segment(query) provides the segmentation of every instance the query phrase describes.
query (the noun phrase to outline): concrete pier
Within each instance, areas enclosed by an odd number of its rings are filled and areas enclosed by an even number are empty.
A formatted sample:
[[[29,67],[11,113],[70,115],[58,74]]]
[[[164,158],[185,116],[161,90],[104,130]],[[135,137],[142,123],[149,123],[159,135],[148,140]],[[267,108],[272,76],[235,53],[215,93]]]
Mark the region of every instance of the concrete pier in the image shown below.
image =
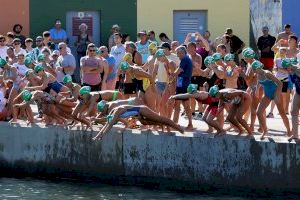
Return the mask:
[[[178,133],[171,135],[153,131],[144,131],[114,128],[110,134],[106,135],[102,141],[95,142],[91,139],[97,132],[74,130],[66,130],[61,127],[44,127],[40,124],[33,125],[29,128],[21,124],[13,125],[6,123],[0,123],[0,171],[12,173],[22,173],[52,175],[63,177],[79,178],[92,177],[96,178],[111,177],[136,177],[140,180],[145,180],[159,184],[166,180],[170,186],[182,189],[199,189],[204,185],[226,187],[239,187],[261,189],[300,189],[300,144],[295,142],[288,143],[287,139],[281,136],[280,139],[259,141],[258,136],[254,139],[229,135],[213,138],[212,135],[197,131],[183,135]]]

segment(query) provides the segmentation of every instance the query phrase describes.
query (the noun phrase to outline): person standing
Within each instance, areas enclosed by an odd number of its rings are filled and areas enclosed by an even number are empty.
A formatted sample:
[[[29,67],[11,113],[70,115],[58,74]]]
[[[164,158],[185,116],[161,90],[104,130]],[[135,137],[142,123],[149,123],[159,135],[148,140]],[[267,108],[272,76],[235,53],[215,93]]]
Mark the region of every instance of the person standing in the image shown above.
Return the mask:
[[[8,47],[5,45],[6,40],[5,36],[1,35],[0,36],[0,58],[5,59],[6,59],[7,55],[7,51]]]
[[[25,49],[27,53],[27,55],[31,55],[34,49],[32,48],[33,42],[34,41],[30,38],[26,38],[25,43],[26,48]]]
[[[116,25],[113,25],[111,30],[112,34],[110,36],[108,42],[108,47],[111,52],[112,47],[116,45],[114,40],[114,36],[116,33],[120,33],[120,26],[118,24],[114,24]]]
[[[43,44],[44,46],[49,48],[52,52],[53,51],[55,50],[55,44],[51,41],[50,32],[48,31],[44,31],[43,34]]]
[[[260,51],[260,62],[262,62],[264,66],[264,69],[267,70],[272,71],[274,64],[274,52],[271,50],[274,44],[275,44],[276,38],[272,36],[269,34],[269,30],[267,26],[264,26],[262,29],[263,35],[258,38],[257,46]]]
[[[61,28],[61,20],[57,19],[55,21],[55,26],[51,29],[49,30],[50,34],[52,40],[55,44],[56,49],[58,49],[59,43],[63,42],[66,43],[67,39],[67,34],[65,30]]]
[[[20,53],[24,55],[26,55],[26,51],[22,48],[21,47],[21,40],[18,38],[16,38],[13,40],[14,54],[17,55]]]
[[[116,62],[115,58],[113,56],[109,55],[108,48],[106,46],[102,46],[99,48],[100,52],[100,56],[107,61],[108,65],[108,73],[106,83],[106,89],[109,90],[114,90],[116,86],[117,77],[118,73],[118,66],[115,64]]]
[[[156,43],[157,47],[158,45],[158,41],[156,40],[155,33],[153,30],[149,30],[151,31],[148,31],[148,37],[150,42],[152,42]]]
[[[193,69],[193,65],[192,61],[187,54],[187,49],[183,46],[179,46],[176,50],[178,56],[180,60],[180,64],[179,68],[177,68],[175,72],[170,75],[177,78],[176,90],[176,94],[182,94],[187,93],[187,88],[188,86],[191,82],[192,73]],[[189,101],[182,101],[183,105],[188,118],[189,124],[188,122],[187,130],[191,130],[193,129],[192,120],[192,115],[189,108]],[[178,123],[180,108],[181,101],[176,101],[175,104],[175,109],[173,119],[174,123]]]
[[[288,45],[287,40],[288,41],[290,35],[294,35],[293,31],[292,33],[292,28],[290,24],[285,24],[284,27],[284,31],[279,33],[277,36],[276,43],[281,40],[287,41],[286,42],[284,42],[286,46]]]
[[[82,81],[82,85],[91,87],[91,91],[100,91],[101,89],[101,80],[102,82],[102,88],[106,88],[106,84],[107,74],[106,74],[105,78],[101,79],[101,75],[104,71],[104,61],[97,57],[96,56],[96,46],[92,43],[90,43],[87,48],[87,56],[81,58],[80,64]]]
[[[239,55],[242,51],[245,46],[245,43],[237,36],[233,34],[233,30],[231,28],[227,28],[225,33],[226,37],[227,38],[229,39],[230,49],[230,53],[235,55],[235,61],[239,66]]]
[[[68,75],[72,76],[72,79],[77,81],[75,82],[78,83],[81,81],[77,79],[80,77],[75,77],[74,74],[74,72],[76,68],[76,64],[75,57],[71,54],[67,52],[67,47],[66,43],[62,42],[58,45],[60,56],[58,57],[57,66],[58,64],[58,68],[61,72],[59,77],[59,75],[57,75],[57,80],[58,82],[62,82],[63,81],[63,77],[68,74]]]
[[[115,33],[114,36],[114,42],[116,45],[111,48],[110,55],[114,57],[116,61],[116,63],[115,63],[118,67],[119,69],[119,66],[122,60],[124,55],[125,55],[125,48],[123,44],[122,43],[122,35],[119,33]]]
[[[21,34],[22,29],[23,29],[22,25],[18,24],[15,24],[13,28],[13,30],[15,37],[16,38],[20,39],[21,43],[21,47],[25,49],[26,47],[25,48],[25,43],[26,37],[25,36]]]
[[[92,37],[87,33],[88,27],[85,23],[83,23],[79,25],[80,35],[79,34],[77,40],[75,44],[76,48],[78,64],[80,61],[81,57],[86,56],[87,47],[89,43],[92,43]]]
[[[41,36],[37,36],[36,39],[36,46],[31,53],[32,54],[30,54],[33,60],[37,60],[38,56],[41,54],[41,50],[42,50],[44,46],[43,43],[43,37]]]
[[[150,55],[149,49],[148,48],[150,44],[149,40],[148,42],[148,37],[146,32],[145,30],[138,32],[138,36],[140,39],[137,43],[136,41],[137,51],[141,54],[142,58],[142,65],[144,65],[147,61],[147,60]]]

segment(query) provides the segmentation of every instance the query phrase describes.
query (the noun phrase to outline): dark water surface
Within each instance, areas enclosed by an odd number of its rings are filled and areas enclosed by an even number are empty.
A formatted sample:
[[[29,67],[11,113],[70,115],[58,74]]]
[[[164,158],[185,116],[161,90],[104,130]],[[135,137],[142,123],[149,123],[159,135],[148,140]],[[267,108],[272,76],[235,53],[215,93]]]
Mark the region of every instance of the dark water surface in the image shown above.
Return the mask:
[[[92,183],[85,183],[66,181],[50,181],[25,178],[25,179],[4,178],[0,178],[0,199],[3,200],[7,199],[46,200],[65,200],[90,199],[113,200],[117,199],[140,200],[154,200],[158,199],[177,200],[215,200],[219,199],[224,200],[226,199],[231,200],[254,199],[300,199],[300,197],[295,193],[282,194],[278,195],[270,194],[261,194],[261,196],[253,196],[253,193],[246,194],[240,193],[236,195],[216,191],[203,194],[200,193],[196,194],[180,193],[171,191],[143,189],[138,187],[120,186],[114,186]]]

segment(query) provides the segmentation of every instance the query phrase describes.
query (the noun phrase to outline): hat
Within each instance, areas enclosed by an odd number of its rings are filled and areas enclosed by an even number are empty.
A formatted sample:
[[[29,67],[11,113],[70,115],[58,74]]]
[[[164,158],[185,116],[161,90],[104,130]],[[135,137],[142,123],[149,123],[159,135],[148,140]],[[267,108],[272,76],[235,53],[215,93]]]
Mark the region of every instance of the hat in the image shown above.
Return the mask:
[[[18,38],[15,38],[13,41],[13,43],[17,42],[21,42],[22,41]]]
[[[229,54],[231,53],[227,54],[224,56],[224,60],[225,62],[234,61],[235,56],[233,55],[235,54]]]
[[[191,94],[197,91],[198,85],[196,84],[189,84],[187,88],[187,92]]]
[[[53,56],[54,55],[58,55],[59,57],[60,53],[58,50],[54,50],[51,55]]]
[[[114,24],[112,27],[112,29],[120,29],[119,25],[118,24]]]
[[[283,68],[288,68],[292,63],[291,64],[291,59],[289,58],[284,58],[281,63]]]
[[[29,56],[26,56],[25,61],[24,59],[24,63],[27,67],[28,66],[33,63],[33,59]]]
[[[26,71],[25,76],[26,77],[28,77],[31,73],[35,72],[31,69],[30,69]]]
[[[43,40],[43,37],[41,36],[37,36],[36,38],[36,42],[38,40]]]
[[[0,59],[0,67],[2,67],[6,65],[7,63],[5,59],[1,58]]]
[[[130,53],[125,53],[124,57],[123,55],[123,60],[127,62],[130,61],[134,60],[133,59],[132,54]]]
[[[262,31],[268,31],[269,30],[268,26],[264,26],[263,28],[262,26]]]
[[[147,34],[146,30],[141,30],[143,31],[138,32],[138,36],[143,35],[147,35]]]
[[[209,92],[209,96],[213,97],[217,97],[216,96],[219,92],[219,87],[216,85],[214,85],[214,86],[210,88]]]
[[[161,48],[169,48],[167,49],[171,50],[171,47],[169,43],[165,42],[164,42],[158,47]]]
[[[298,63],[298,61],[296,57],[292,58],[290,58],[290,61],[292,65],[297,65]]]
[[[219,53],[215,53],[211,56],[213,57],[214,61],[218,61],[222,60],[222,55]]]
[[[32,93],[30,91],[26,90],[25,89],[22,93],[22,99],[27,102],[31,100],[32,96]]]
[[[42,64],[39,64],[34,67],[34,71],[37,73],[43,70],[44,70],[44,68]]]
[[[157,51],[157,46],[155,42],[153,42],[149,44],[148,49],[153,51]]]
[[[262,69],[263,67],[263,65],[260,61],[256,60],[251,64],[252,69],[254,70],[258,69]]]
[[[256,54],[255,54],[254,50],[249,47],[247,48],[245,48],[242,52],[243,57],[246,58],[255,58]]]
[[[68,74],[64,76],[63,81],[64,84],[71,83],[72,81],[72,77]]]
[[[99,112],[103,112],[106,105],[106,101],[102,100],[97,104],[97,109]]]
[[[89,86],[83,86],[80,90],[79,92],[81,96],[82,95],[89,94],[91,91],[91,87]]]
[[[45,55],[43,54],[39,54],[37,58],[37,61],[40,62],[45,60]]]
[[[204,59],[204,63],[206,67],[207,66],[213,63],[214,63],[214,58],[212,56],[208,56]]]
[[[165,54],[163,49],[160,49],[156,51],[155,56],[158,58],[164,56]]]
[[[130,66],[128,62],[124,61],[122,63],[121,61],[120,68],[122,71],[127,71],[128,70]]]
[[[225,34],[229,35],[233,33],[233,30],[231,28],[227,28],[225,32]]]

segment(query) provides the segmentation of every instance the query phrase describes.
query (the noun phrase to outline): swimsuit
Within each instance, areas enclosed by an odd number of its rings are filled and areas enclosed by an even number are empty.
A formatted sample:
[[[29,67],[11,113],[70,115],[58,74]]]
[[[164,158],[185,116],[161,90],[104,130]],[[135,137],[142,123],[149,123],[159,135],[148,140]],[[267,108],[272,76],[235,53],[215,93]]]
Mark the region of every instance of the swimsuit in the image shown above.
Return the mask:
[[[138,116],[139,114],[140,108],[138,107],[132,107],[134,108],[126,109],[128,110],[124,113],[120,115],[120,118],[125,119],[131,117]]]
[[[218,113],[218,109],[219,99],[217,98],[212,97],[208,96],[209,97],[204,100],[196,100],[203,104],[205,104],[210,105],[207,108],[208,113],[210,113],[215,117],[216,117]]]
[[[277,86],[273,81],[266,79],[262,81],[261,80],[257,81],[262,85],[265,95],[266,96],[270,99],[273,100],[275,96],[275,91],[276,93]]]
[[[63,87],[63,85],[57,81],[53,81],[55,82],[49,83],[48,84],[47,88],[44,89],[45,92],[50,93],[50,91],[51,89],[57,93],[58,93],[60,92],[62,87]]]

